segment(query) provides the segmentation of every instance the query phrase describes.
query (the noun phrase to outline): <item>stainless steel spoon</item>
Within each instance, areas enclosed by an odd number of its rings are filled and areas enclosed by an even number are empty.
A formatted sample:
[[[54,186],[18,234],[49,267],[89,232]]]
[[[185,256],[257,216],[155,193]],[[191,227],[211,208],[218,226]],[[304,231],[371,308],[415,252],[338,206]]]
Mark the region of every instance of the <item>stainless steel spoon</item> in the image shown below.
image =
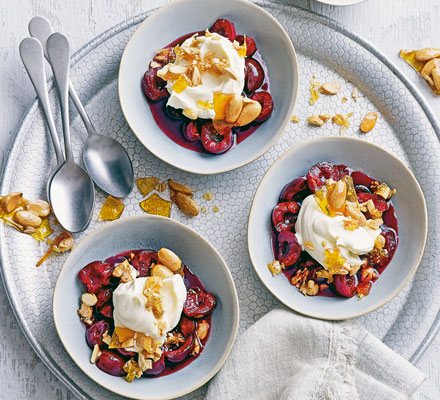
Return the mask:
[[[115,197],[124,197],[131,191],[134,183],[134,175],[131,161],[123,146],[116,140],[100,134],[96,132],[70,80],[69,81],[69,93],[82,119],[88,133],[88,138],[83,151],[83,159],[85,167],[94,181],[101,189]],[[41,42],[45,54],[47,59],[47,42],[48,38],[53,32],[52,26],[46,18],[40,17],[34,17],[30,22],[28,27],[30,34]]]
[[[47,39],[47,54],[52,67],[54,77],[58,91],[63,127],[65,151],[65,162],[53,177],[52,181],[49,184],[49,189],[52,208],[61,225],[67,230],[73,232],[79,232],[84,230],[88,225],[92,216],[94,207],[95,193],[93,182],[85,170],[76,164],[73,158],[71,147],[68,95],[68,90],[70,59],[70,50],[69,43],[66,37],[59,33],[54,33]]]
[[[46,195],[50,203],[49,184],[56,173],[65,162],[63,154],[60,145],[49,101],[44,64],[44,59],[42,46],[38,40],[34,38],[25,38],[20,44],[19,49],[21,58],[27,72],[35,89],[48,125],[55,151],[57,163],[48,179],[46,187]]]

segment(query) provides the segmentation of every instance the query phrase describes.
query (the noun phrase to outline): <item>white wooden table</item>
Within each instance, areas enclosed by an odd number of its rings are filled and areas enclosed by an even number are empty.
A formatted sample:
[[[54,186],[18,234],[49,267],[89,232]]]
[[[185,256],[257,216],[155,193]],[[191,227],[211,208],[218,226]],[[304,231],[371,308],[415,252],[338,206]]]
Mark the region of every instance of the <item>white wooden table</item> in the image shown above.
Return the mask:
[[[3,164],[7,149],[23,114],[35,96],[34,92],[22,66],[18,53],[18,45],[27,34],[27,23],[32,16],[39,15],[48,17],[57,28],[70,37],[72,49],[77,49],[101,32],[123,20],[156,6],[158,0],[2,0],[0,10],[0,30],[2,39],[0,43],[0,163]],[[320,4],[312,0],[291,0],[292,4],[299,5],[337,20],[376,46],[415,82],[427,99],[436,114],[440,119],[440,97],[435,98],[430,91],[409,67],[398,58],[398,49],[405,48],[440,47],[440,0],[370,0],[358,5],[347,7],[335,7]],[[0,399],[70,399],[74,397],[50,372],[37,356],[27,342],[18,325],[6,296],[3,285],[0,286]],[[419,398],[440,399],[437,391],[440,387],[440,335],[416,365],[427,375],[428,379]]]

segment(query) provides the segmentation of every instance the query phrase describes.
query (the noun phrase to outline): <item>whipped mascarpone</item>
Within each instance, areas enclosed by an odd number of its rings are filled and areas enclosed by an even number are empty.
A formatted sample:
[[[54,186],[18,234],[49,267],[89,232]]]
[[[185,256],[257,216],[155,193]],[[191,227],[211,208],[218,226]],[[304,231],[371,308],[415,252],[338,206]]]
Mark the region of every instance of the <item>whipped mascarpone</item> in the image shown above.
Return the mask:
[[[141,332],[150,337],[158,344],[164,344],[166,337],[166,333],[174,328],[179,323],[187,293],[183,278],[177,274],[172,277],[162,280],[162,286],[159,291],[164,312],[162,318],[159,320],[155,318],[153,311],[146,309],[147,298],[143,293],[148,277],[140,277],[126,283],[120,283],[113,293],[113,301],[114,309],[113,316],[116,327],[127,328],[137,332]],[[159,328],[159,321],[164,325],[161,336]],[[139,349],[136,345],[129,350],[138,351]]]
[[[222,74],[218,76],[207,72],[201,72],[201,84],[193,87],[187,86],[181,93],[176,93],[172,88],[175,81],[167,80],[167,89],[170,94],[167,104],[168,105],[177,109],[190,109],[196,113],[199,118],[214,119],[215,115],[215,110],[201,106],[199,102],[213,104],[214,97],[214,93],[220,93],[241,95],[244,87],[244,76],[245,58],[241,57],[228,39],[216,33],[213,33],[208,36],[198,36],[195,38],[191,37],[184,41],[180,48],[191,47],[195,39],[197,42],[197,46],[200,50],[200,55],[202,59],[209,52],[214,53],[214,57],[219,59],[223,58],[228,62],[232,72],[237,78],[236,80],[226,74]],[[189,61],[177,56],[174,65],[185,66],[191,65]]]
[[[365,226],[361,226],[353,231],[344,228],[344,216],[339,216],[330,217],[323,212],[317,203],[313,195],[309,195],[303,202],[301,206],[295,227],[297,240],[305,251],[325,268],[325,249],[331,249],[338,248],[341,255],[347,260],[345,266],[357,266],[362,264],[363,262],[359,256],[366,254],[372,251],[374,247],[375,241],[381,232],[380,228],[375,230]]]

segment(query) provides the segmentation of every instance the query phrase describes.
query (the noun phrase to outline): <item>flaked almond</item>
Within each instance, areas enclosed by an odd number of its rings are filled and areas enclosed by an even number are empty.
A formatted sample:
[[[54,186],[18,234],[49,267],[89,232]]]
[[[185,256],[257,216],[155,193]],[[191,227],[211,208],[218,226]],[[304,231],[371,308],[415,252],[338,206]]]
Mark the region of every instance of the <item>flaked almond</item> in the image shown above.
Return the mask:
[[[174,252],[169,249],[165,248],[161,248],[158,252],[158,258],[159,262],[173,271],[176,271],[181,267],[182,263],[180,259]]]
[[[171,64],[167,64],[159,70],[157,72],[157,76],[161,78],[166,80],[165,78],[169,71],[170,65]]]
[[[319,88],[319,91],[324,94],[330,95],[334,95],[338,93],[340,89],[340,86],[338,82],[335,82],[331,83],[326,83],[322,84]]]
[[[226,67],[224,67],[220,64],[216,63],[214,65],[217,70],[222,74],[225,75],[234,80],[238,80],[238,78],[231,67],[230,66]]]
[[[160,66],[162,65],[157,62],[153,60],[153,61],[150,62],[150,67],[153,68],[157,68],[162,67]]]
[[[93,364],[97,361],[100,355],[101,354],[100,349],[98,344],[95,344],[93,350],[90,362]]]
[[[237,127],[238,126],[243,126],[248,124],[256,119],[260,114],[262,109],[261,104],[257,101],[253,101],[249,102],[246,102],[246,104],[244,104],[243,108],[236,122]]]
[[[432,48],[427,48],[419,50],[415,53],[415,58],[420,61],[428,61],[434,58],[440,57],[440,49]]]
[[[168,184],[169,188],[175,191],[175,192],[179,192],[189,196],[190,195],[192,194],[192,190],[187,186],[174,181],[172,179],[168,179]]]
[[[437,90],[440,90],[440,67],[436,67],[432,69],[432,76],[434,84]]]
[[[152,369],[152,360],[147,358],[141,353],[139,353],[138,358],[138,363],[139,367],[142,371],[146,371],[147,370]]]
[[[82,303],[86,305],[87,306],[91,307],[95,305],[97,305],[96,304],[98,300],[96,295],[92,293],[87,293],[87,292],[82,294],[81,299]]]
[[[90,319],[92,315],[92,309],[91,307],[86,305],[83,303],[81,303],[81,306],[79,310],[77,310],[77,312],[82,318],[86,319]]]
[[[188,71],[188,67],[184,66],[171,64],[169,67],[168,71],[172,74],[176,75],[180,75],[184,74]]]
[[[3,209],[6,213],[10,213],[18,207],[23,204],[23,198],[22,193],[15,192],[9,194],[5,196],[1,199],[0,204]]]
[[[380,218],[376,219],[370,219],[366,221],[366,227],[367,225],[370,229],[377,230],[378,230],[383,223],[383,220]]]
[[[175,203],[182,212],[189,216],[193,217],[198,215],[200,211],[199,207],[192,198],[179,192],[177,192],[175,196]]]
[[[229,101],[227,104],[225,112],[226,120],[227,122],[232,123],[236,121],[240,115],[241,112],[243,108],[243,99],[241,95],[234,95]]]
[[[189,75],[190,75],[191,85],[194,86],[198,86],[202,84],[201,75],[200,71],[198,67],[194,65],[191,69]]]
[[[24,227],[27,227],[36,228],[40,226],[42,222],[42,220],[37,214],[32,211],[28,211],[22,210],[24,211],[17,211],[14,215],[14,221]]]
[[[206,320],[202,320],[197,323],[197,335],[200,340],[204,340],[206,338],[209,331],[209,324]]]
[[[364,133],[367,133],[371,131],[374,127],[376,123],[377,119],[378,116],[376,112],[368,112],[364,117],[362,121],[360,126],[360,130]]]
[[[358,221],[359,225],[361,226],[365,226],[367,221],[364,215],[363,215],[361,211],[354,207],[350,204],[346,204],[345,207],[344,212],[345,216],[350,217],[357,221]]]
[[[357,88],[353,88],[352,93],[352,97],[355,102],[357,102],[359,97]]]

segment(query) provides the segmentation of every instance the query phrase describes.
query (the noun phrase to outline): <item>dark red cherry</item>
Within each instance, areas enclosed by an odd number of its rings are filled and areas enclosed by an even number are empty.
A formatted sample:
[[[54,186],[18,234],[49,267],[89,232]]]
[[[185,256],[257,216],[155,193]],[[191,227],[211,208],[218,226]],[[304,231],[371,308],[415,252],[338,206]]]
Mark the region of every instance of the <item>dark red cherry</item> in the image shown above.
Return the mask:
[[[165,353],[163,352],[160,359],[154,362],[153,361],[152,368],[145,371],[144,374],[144,375],[148,376],[152,376],[160,374],[165,368]]]
[[[103,371],[111,375],[117,376],[121,376],[125,375],[123,368],[125,361],[122,357],[108,350],[101,350],[101,354],[96,363],[97,367]]]
[[[371,199],[373,202],[378,211],[384,212],[388,210],[388,204],[385,199],[380,196],[376,194],[364,192],[357,192],[357,196],[359,204],[360,203],[364,203]]]
[[[96,295],[98,300],[96,306],[98,308],[99,308],[105,305],[111,301],[112,297],[112,290],[108,289],[109,288],[105,288],[101,290]]]
[[[300,256],[302,250],[300,246],[294,233],[287,231],[283,231],[278,235],[277,242],[277,255],[276,259],[287,267],[292,265],[297,262]]]
[[[108,319],[112,319],[113,317],[113,309],[111,305],[109,304],[108,304],[96,310],[102,315],[102,316]]]
[[[306,196],[310,194],[307,183],[307,177],[299,177],[290,182],[286,185],[285,185],[280,194],[280,202],[286,201],[299,200],[303,200]]]
[[[142,250],[136,254],[132,261],[131,260],[131,264],[139,273],[139,277],[145,277],[150,275],[150,268],[153,263],[157,263],[157,252],[153,250]]]
[[[164,354],[167,360],[174,363],[180,362],[188,356],[192,349],[194,344],[194,335],[191,335],[187,337],[185,341],[179,348],[175,349],[169,349],[165,347]]]
[[[196,142],[200,140],[201,140],[200,128],[198,122],[196,121],[189,121],[183,125],[183,134],[186,140],[190,141],[191,142]]]
[[[254,59],[250,58],[245,60],[245,92],[249,94],[255,92],[262,84],[264,80],[264,71],[262,67],[259,62]]]
[[[370,281],[359,282],[356,288],[356,293],[359,295],[363,296],[367,296],[368,295],[370,291],[372,286],[372,282]]]
[[[279,232],[286,230],[293,230],[295,225],[296,219],[296,214],[298,213],[300,206],[294,201],[290,202],[286,202],[280,203],[273,209],[272,214],[272,219],[275,229]]]
[[[233,23],[225,19],[219,19],[214,22],[214,24],[208,29],[212,33],[217,33],[229,39],[231,42],[235,40],[236,36],[236,33],[235,28]]]
[[[220,154],[226,152],[232,147],[233,143],[233,136],[231,128],[226,128],[220,133],[215,129],[213,123],[209,122],[204,124],[201,131],[201,138],[204,149],[210,153],[216,154]]]
[[[262,122],[268,119],[271,115],[273,111],[274,105],[272,97],[270,93],[265,91],[260,91],[258,92],[253,94],[250,98],[253,100],[257,101],[261,104],[262,108],[262,109],[259,116],[254,120],[257,122]]]
[[[207,315],[212,312],[216,305],[216,299],[214,295],[210,293],[204,291],[198,287],[193,287],[188,290],[186,300],[184,304],[183,311],[186,316],[190,318],[200,318]]]
[[[246,57],[250,57],[255,53],[257,49],[255,41],[250,37],[246,36]],[[244,41],[244,35],[239,35],[234,39],[241,45],[243,45]]]
[[[165,107],[165,111],[168,117],[172,118],[170,119],[179,120],[184,118],[184,117],[182,113],[182,109],[177,109],[173,107],[166,105]]]
[[[123,348],[119,348],[115,349],[118,353],[125,357],[134,357],[138,355],[138,353],[130,351],[128,351]]]
[[[86,339],[88,344],[92,349],[96,343],[101,347],[102,345],[102,338],[104,333],[109,331],[110,325],[109,327],[109,323],[103,320],[101,320],[94,323],[86,329]]]
[[[341,295],[345,297],[353,297],[356,293],[356,287],[358,284],[358,279],[356,275],[353,276],[336,274],[334,277],[334,286],[337,292]]]
[[[181,332],[185,337],[187,337],[192,334],[194,333],[195,329],[196,328],[195,323],[193,320],[189,319],[183,315],[182,316],[179,323]]]
[[[142,82],[142,88],[144,93],[149,100],[155,102],[161,99],[170,96],[166,88],[166,82],[161,78],[157,76],[157,72],[161,67],[153,68],[149,67],[149,68],[144,75]]]
[[[113,269],[109,264],[99,261],[94,262],[90,263],[84,267],[79,271],[78,276],[79,280],[85,285],[89,293],[96,293],[104,286],[109,285]]]
[[[320,162],[311,167],[307,175],[308,186],[313,193],[324,185],[327,179],[332,179],[335,181],[341,180],[344,176],[348,175],[348,171],[344,165],[336,165],[330,162]]]

